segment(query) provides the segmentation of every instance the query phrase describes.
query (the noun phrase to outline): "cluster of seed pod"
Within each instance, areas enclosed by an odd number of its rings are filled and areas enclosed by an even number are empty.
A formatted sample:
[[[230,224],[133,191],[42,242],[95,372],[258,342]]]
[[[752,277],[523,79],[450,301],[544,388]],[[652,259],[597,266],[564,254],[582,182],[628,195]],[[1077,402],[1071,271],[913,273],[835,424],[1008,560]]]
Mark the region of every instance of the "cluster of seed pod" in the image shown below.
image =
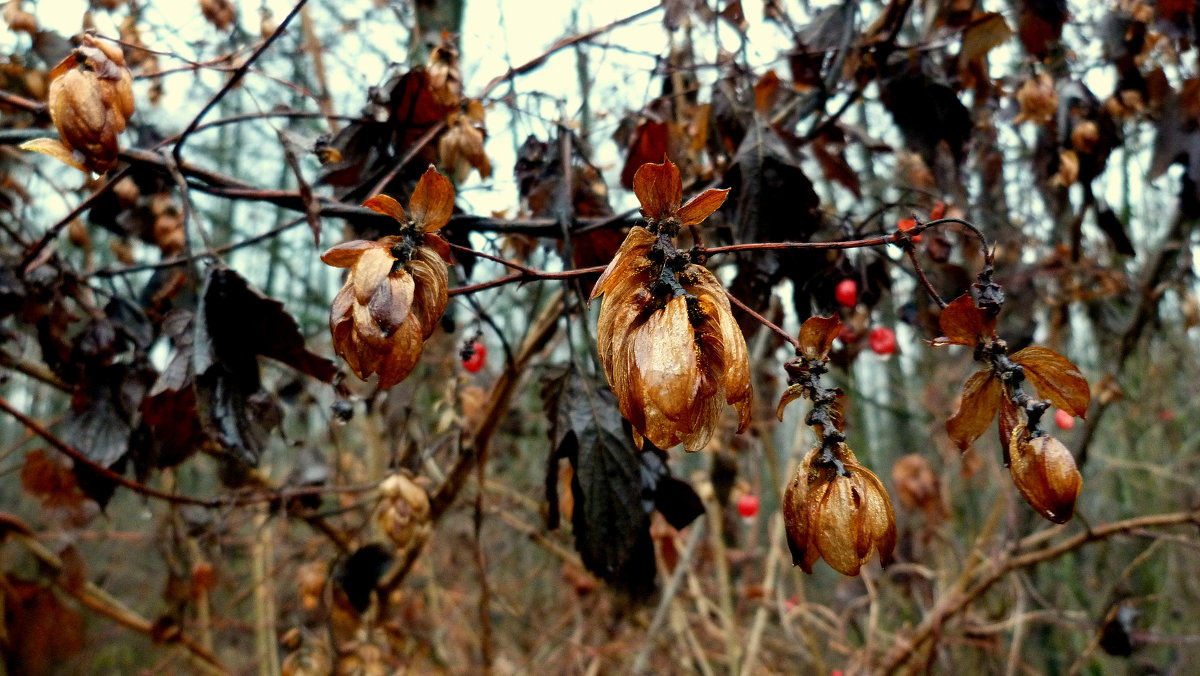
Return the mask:
[[[407,377],[418,361],[425,341],[437,327],[448,301],[448,277],[446,267],[449,251],[448,244],[435,233],[448,222],[453,209],[454,191],[450,181],[431,167],[424,174],[414,190],[407,213],[395,199],[382,195],[369,199],[364,206],[392,217],[400,223],[399,234],[387,236],[375,241],[355,240],[340,244],[326,251],[320,258],[329,265],[350,269],[343,287],[332,302],[330,325],[335,351],[363,381],[378,372],[380,389],[389,388]]]
[[[671,240],[680,228],[697,226],[724,202],[728,190],[708,190],[682,206],[682,184],[678,168],[668,160],[662,164],[644,164],[635,174],[633,184],[648,226],[633,228],[592,290],[592,299],[602,295],[597,340],[600,360],[624,417],[631,423],[639,449],[644,438],[663,450],[683,443],[687,451],[699,450],[710,438],[721,411],[721,399],[737,411],[739,433],[749,425],[751,392],[747,349],[722,286],[709,270],[675,249]]]

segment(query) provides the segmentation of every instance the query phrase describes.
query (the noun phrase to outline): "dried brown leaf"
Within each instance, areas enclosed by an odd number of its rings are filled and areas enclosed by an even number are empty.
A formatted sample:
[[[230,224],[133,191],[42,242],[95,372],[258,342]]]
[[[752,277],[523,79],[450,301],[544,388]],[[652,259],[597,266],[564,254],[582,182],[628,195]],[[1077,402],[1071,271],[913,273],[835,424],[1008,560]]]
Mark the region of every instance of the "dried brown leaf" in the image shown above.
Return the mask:
[[[834,341],[839,334],[841,327],[841,319],[835,314],[828,317],[813,316],[806,320],[801,327],[798,340],[801,352],[806,359],[817,361],[826,359]]]
[[[641,205],[642,214],[648,219],[658,220],[672,216],[679,210],[682,202],[682,182],[678,167],[668,159],[661,163],[645,163],[637,170],[633,178],[633,189]]]
[[[1090,389],[1087,381],[1072,362],[1053,350],[1040,346],[1030,346],[1012,355],[1011,359],[1024,368],[1026,378],[1036,389],[1039,395],[1049,400],[1056,407],[1081,418],[1085,418],[1090,401]]]
[[[996,378],[990,370],[980,370],[970,376],[964,386],[959,408],[946,424],[948,434],[961,450],[967,449],[973,441],[983,434],[995,416],[1003,393],[1000,381]]]
[[[977,307],[969,294],[962,294],[943,309],[939,318],[939,325],[944,337],[952,344],[974,347],[983,339],[991,337],[994,333],[996,320]]]

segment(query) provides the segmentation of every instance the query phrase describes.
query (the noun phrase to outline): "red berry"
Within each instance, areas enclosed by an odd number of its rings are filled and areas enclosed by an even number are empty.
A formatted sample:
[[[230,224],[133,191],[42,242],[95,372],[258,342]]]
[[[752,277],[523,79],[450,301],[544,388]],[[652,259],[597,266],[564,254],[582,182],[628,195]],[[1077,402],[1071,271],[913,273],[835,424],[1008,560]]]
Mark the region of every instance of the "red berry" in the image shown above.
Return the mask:
[[[942,201],[938,201],[930,211],[930,220],[940,220],[945,216],[947,208],[945,203]]]
[[[463,365],[466,370],[472,373],[477,373],[482,369],[485,363],[487,354],[487,347],[481,342],[477,340],[470,345],[471,352],[470,356],[463,360]]]
[[[1168,422],[1175,420],[1176,415],[1174,411],[1170,409],[1164,409],[1159,412],[1159,419],[1163,421]]]
[[[736,506],[738,513],[745,518],[751,518],[757,514],[760,506],[760,501],[757,496],[750,494],[743,494],[738,498]]]
[[[889,355],[895,352],[896,346],[896,340],[894,331],[888,327],[876,327],[869,333],[869,343],[872,350],[876,353],[882,355]]]
[[[916,227],[916,222],[912,219],[900,219],[897,224],[900,231],[909,231]],[[912,237],[912,241],[915,243],[921,241],[923,235],[918,234]]]
[[[1074,416],[1062,409],[1057,409],[1054,417],[1055,423],[1061,430],[1071,430],[1075,425],[1075,421]]]
[[[858,290],[858,283],[852,279],[845,279],[838,283],[835,289],[835,297],[837,302],[843,307],[852,308],[857,304]]]

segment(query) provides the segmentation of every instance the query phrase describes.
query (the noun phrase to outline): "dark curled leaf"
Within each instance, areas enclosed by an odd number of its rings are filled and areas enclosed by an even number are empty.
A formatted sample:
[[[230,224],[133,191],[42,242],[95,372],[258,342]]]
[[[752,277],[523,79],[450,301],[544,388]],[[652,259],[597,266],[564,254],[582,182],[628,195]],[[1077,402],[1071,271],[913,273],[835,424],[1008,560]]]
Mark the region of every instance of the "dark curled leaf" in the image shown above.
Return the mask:
[[[215,267],[210,270],[204,289],[198,314],[213,346],[214,354],[249,354],[270,357],[323,382],[330,382],[337,370],[334,363],[307,350],[297,323],[278,301],[268,298],[249,286],[241,276],[229,268]],[[197,363],[196,373],[204,372],[203,363]]]
[[[1136,256],[1136,251],[1126,231],[1125,225],[1111,209],[1106,207],[1098,210],[1096,215],[1097,225],[1109,239],[1115,251],[1120,254],[1130,256]]]
[[[699,497],[688,483],[672,476],[668,466],[665,452],[655,449],[648,449],[639,455],[642,465],[643,495],[643,506],[648,513],[651,509],[657,509],[674,528],[681,530],[705,512],[704,507]]]
[[[784,139],[763,120],[756,115],[736,152],[733,165],[727,175],[731,190],[729,200],[734,214],[732,228],[733,242],[809,241],[822,225],[819,196]],[[829,283],[826,259],[820,252],[796,251],[755,251],[736,254],[738,274],[730,285],[730,292],[753,309],[761,312],[767,307],[773,287],[784,277],[792,279],[796,290],[794,304],[801,319],[811,315],[811,300],[820,286]],[[749,331],[756,323],[744,313],[734,312],[743,331]]]
[[[124,364],[106,366],[92,365],[85,370],[85,376],[72,401],[71,414],[64,423],[62,438],[97,464],[119,472],[123,471],[131,450],[133,412],[148,388],[147,373]],[[112,496],[115,485],[107,478],[78,462],[73,468],[79,485],[85,494],[103,507]]]
[[[234,271],[220,267],[212,267],[206,278],[193,326],[192,365],[200,420],[205,431],[233,456],[250,465],[256,465],[266,443],[268,433],[279,421],[278,403],[261,388],[257,355],[271,357],[322,381],[329,382],[336,371],[333,363],[308,351],[294,319],[284,311],[282,304],[256,292]]]
[[[542,392],[550,422],[550,437],[553,451],[547,479],[547,494],[551,504],[556,504],[557,459],[566,458],[574,469],[571,486],[574,502],[572,521],[576,547],[585,566],[596,575],[636,598],[644,598],[654,590],[655,566],[653,548],[649,532],[649,508],[655,502],[654,485],[648,491],[642,464],[627,435],[615,398],[610,391],[572,369],[549,378]]]

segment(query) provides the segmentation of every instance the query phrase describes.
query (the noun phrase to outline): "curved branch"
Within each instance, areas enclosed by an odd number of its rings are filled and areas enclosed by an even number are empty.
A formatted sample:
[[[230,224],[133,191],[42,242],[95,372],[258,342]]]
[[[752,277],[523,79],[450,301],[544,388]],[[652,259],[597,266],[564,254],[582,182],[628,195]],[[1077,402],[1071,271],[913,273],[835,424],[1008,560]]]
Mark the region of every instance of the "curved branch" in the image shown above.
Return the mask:
[[[909,661],[924,644],[932,639],[947,620],[961,612],[973,601],[984,594],[994,584],[1012,571],[1037,565],[1072,551],[1088,543],[1097,541],[1126,532],[1148,528],[1187,524],[1200,524],[1200,510],[1145,516],[1100,525],[1042,549],[1020,555],[1010,555],[995,563],[989,572],[982,576],[974,586],[962,593],[948,596],[936,607],[907,639],[897,643],[885,658],[881,668],[881,673],[893,673]]]

